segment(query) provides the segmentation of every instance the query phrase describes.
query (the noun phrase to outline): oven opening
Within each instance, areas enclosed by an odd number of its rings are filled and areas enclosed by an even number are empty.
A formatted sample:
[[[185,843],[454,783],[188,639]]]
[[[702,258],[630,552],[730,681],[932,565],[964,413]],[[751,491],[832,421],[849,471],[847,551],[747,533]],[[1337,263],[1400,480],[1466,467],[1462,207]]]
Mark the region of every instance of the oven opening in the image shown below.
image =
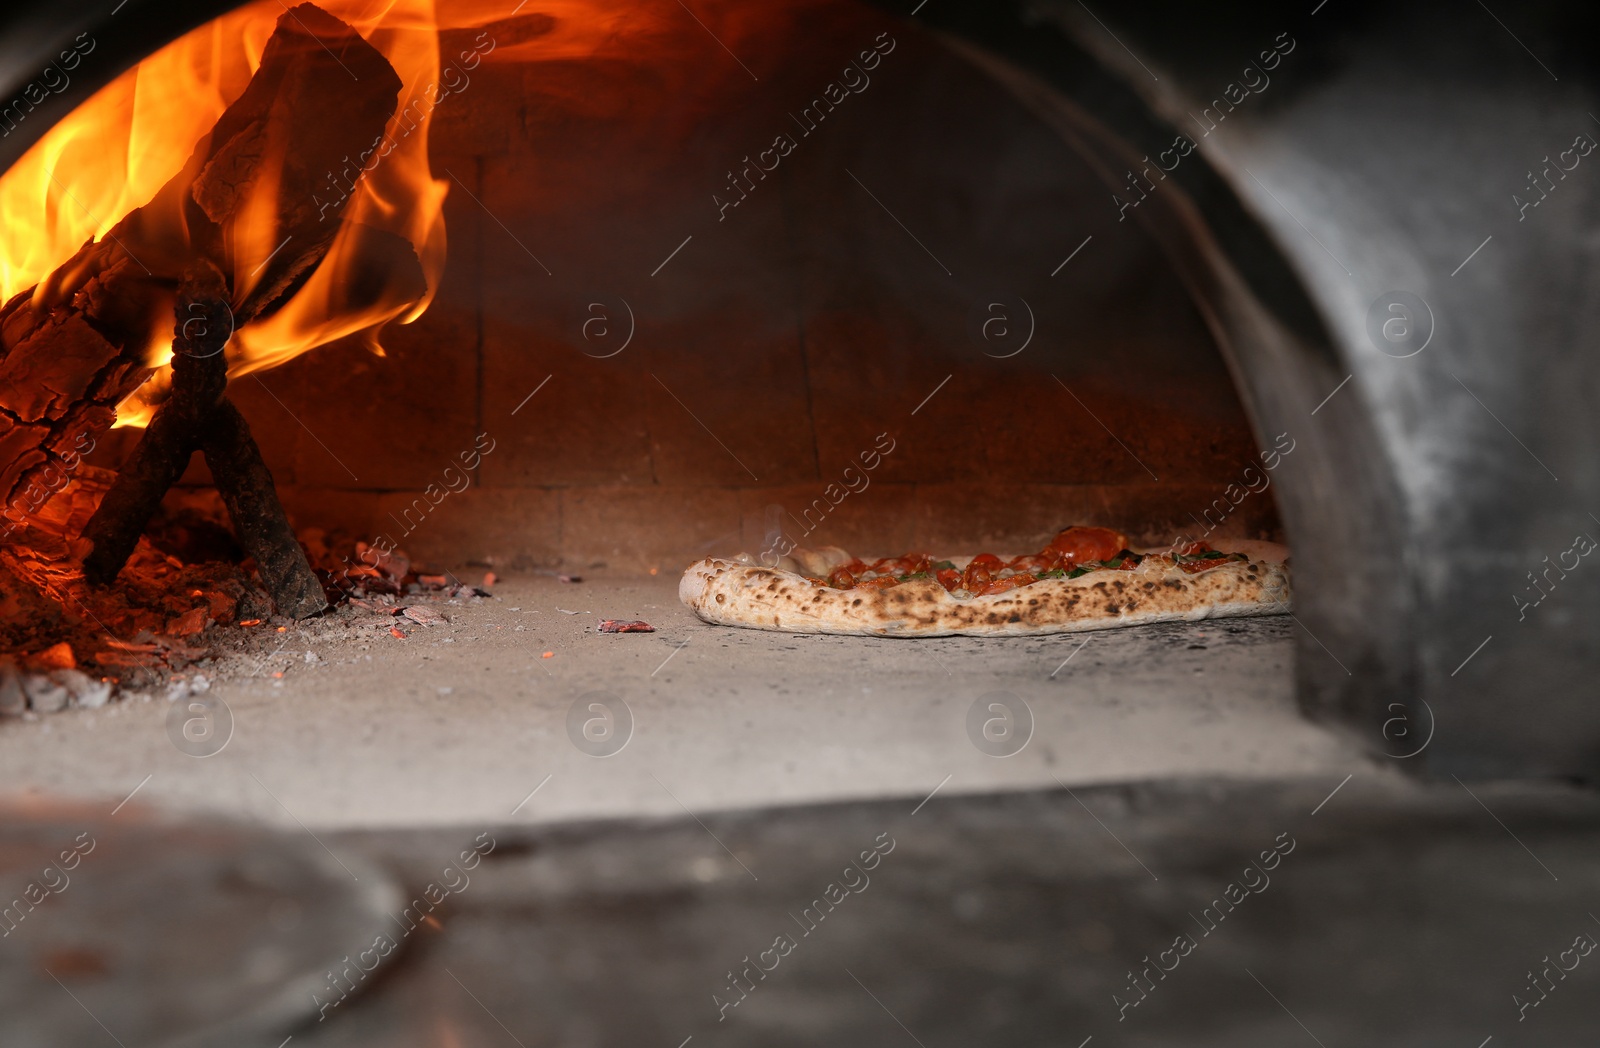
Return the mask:
[[[837,548],[867,564],[920,551],[935,563],[1035,554],[1072,525],[1111,529],[1136,551],[1283,539],[1272,480],[1295,452],[1294,435],[1255,435],[1211,329],[1161,248],[1125,203],[1160,192],[1159,175],[1109,191],[1093,164],[995,82],[928,34],[843,0],[724,12],[715,28],[670,9],[579,4],[506,16],[498,4],[246,6],[191,32],[137,65],[61,120],[0,182],[8,210],[5,335],[14,361],[8,483],[20,508],[4,558],[14,602],[4,622],[30,712],[105,707],[100,717],[198,701],[286,733],[314,710],[343,726],[279,754],[278,797],[298,812],[352,759],[388,784],[325,807],[330,822],[387,823],[490,815],[484,784],[569,765],[595,781],[553,785],[538,803],[548,815],[619,815],[916,792],[952,773],[969,790],[1172,774],[1271,774],[1348,756],[1347,744],[1301,720],[1293,704],[1293,626],[1284,613],[1032,637],[877,638],[784,633],[700,622],[678,599],[680,576],[703,558],[792,567],[805,550]],[[370,741],[393,733],[407,749],[442,729],[450,738],[495,752],[462,785],[442,787]],[[175,778],[151,795],[199,809],[259,813],[270,796],[221,796],[204,780]],[[181,749],[226,745],[225,732],[178,720]],[[694,777],[659,764],[681,746],[699,754]],[[485,730],[536,709],[539,726]],[[604,633],[603,622],[647,624],[654,632]],[[705,58],[766,54],[760,67]]]
[[[792,566],[789,551],[836,547],[867,563],[920,550],[940,559],[1034,554],[1071,525],[1114,529],[1136,550],[1283,538],[1271,479],[1295,440],[1255,437],[1211,331],[1159,247],[1082,157],[991,80],[935,41],[854,3],[794,4],[729,16],[718,32],[675,13],[577,6],[561,15],[463,3],[370,11],[359,5],[241,7],[152,55],[63,119],[5,176],[7,315],[15,369],[10,566],[34,601],[7,624],[33,673],[67,672],[69,700],[182,688],[218,644],[253,652],[279,631],[318,636],[376,663],[431,642],[453,608],[500,608],[521,646],[497,658],[549,680],[566,627],[683,616],[672,594],[684,567],[707,556]],[[910,646],[848,644],[831,657],[851,677],[883,657],[934,665]],[[793,39],[766,71],[702,62],[706,40],[730,55]],[[784,650],[792,638],[707,629],[700,643]],[[757,656],[735,679],[766,689],[789,674]],[[1283,622],[1240,625],[1239,635],[1281,637]],[[553,586],[559,610],[515,590]],[[761,82],[794,105],[750,101]],[[633,646],[653,653],[671,630]]]

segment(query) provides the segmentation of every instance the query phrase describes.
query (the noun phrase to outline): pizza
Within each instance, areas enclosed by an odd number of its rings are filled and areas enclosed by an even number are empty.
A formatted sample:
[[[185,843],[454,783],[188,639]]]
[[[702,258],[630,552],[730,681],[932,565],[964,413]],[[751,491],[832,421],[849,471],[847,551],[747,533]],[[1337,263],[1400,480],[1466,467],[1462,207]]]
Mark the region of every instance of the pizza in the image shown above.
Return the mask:
[[[1004,558],[990,553],[940,559],[921,552],[866,562],[837,547],[794,549],[769,567],[744,554],[735,559],[707,558],[689,566],[679,584],[679,598],[706,622],[788,632],[911,637],[948,636],[1025,636],[1086,631],[1159,622],[1289,613],[1291,602],[1288,550],[1279,544],[1246,540],[1178,543],[1162,549],[1132,550],[1126,535],[1105,527],[1068,527],[1036,553]]]

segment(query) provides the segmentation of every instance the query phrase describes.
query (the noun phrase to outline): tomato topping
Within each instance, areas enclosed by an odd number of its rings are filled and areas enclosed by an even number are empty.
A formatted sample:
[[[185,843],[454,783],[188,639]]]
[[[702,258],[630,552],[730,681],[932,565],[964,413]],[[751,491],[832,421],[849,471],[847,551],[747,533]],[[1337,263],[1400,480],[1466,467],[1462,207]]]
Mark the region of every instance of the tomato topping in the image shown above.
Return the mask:
[[[1045,549],[1057,551],[1064,563],[1076,563],[1114,559],[1117,553],[1129,545],[1127,537],[1112,529],[1096,527],[1070,527],[1057,534]]]
[[[1036,577],[1028,573],[1022,573],[1002,579],[994,580],[981,590],[976,593],[980,596],[985,596],[1005,592],[1037,581]]]
[[[1038,554],[1024,555],[1012,559],[1006,566],[1014,570],[1036,573],[1053,570],[1060,567],[1062,560],[1060,552],[1047,547],[1044,551]]]
[[[974,595],[993,595],[1028,585],[1042,578],[1075,578],[1096,570],[1133,570],[1146,558],[1128,549],[1128,537],[1113,529],[1097,527],[1071,527],[1060,532],[1040,553],[1017,556],[1006,562],[991,552],[979,554],[961,571],[948,561],[935,561],[926,553],[908,553],[900,557],[879,559],[870,565],[857,558],[833,570],[826,584],[837,589],[887,589],[900,583],[933,578],[949,592],[963,589]],[[1197,541],[1164,555],[1192,574],[1219,565],[1223,560],[1242,559],[1241,555],[1220,553]],[[1004,569],[1015,573],[1003,578],[995,577]]]
[[[871,570],[883,574],[899,576],[927,571],[932,564],[931,556],[921,553],[909,553],[901,557],[880,559],[873,564]]]
[[[1248,561],[1245,555],[1237,553],[1229,554],[1207,548],[1192,554],[1178,554],[1173,558],[1177,566],[1187,573],[1196,573],[1234,561]]]

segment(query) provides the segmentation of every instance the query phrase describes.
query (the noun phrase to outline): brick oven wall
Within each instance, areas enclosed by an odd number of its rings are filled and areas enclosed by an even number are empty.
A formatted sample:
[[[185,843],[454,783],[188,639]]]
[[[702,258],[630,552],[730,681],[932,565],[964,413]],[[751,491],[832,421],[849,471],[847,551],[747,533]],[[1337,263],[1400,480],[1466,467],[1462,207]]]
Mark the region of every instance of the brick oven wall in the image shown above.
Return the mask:
[[[803,544],[836,543],[862,553],[1032,548],[1068,522],[1117,524],[1153,544],[1213,522],[1226,534],[1279,537],[1270,491],[1236,496],[1259,452],[1211,335],[1155,247],[1075,155],[1004,93],[924,32],[845,0],[796,4],[736,34],[740,65],[686,14],[657,36],[655,49],[532,61],[544,15],[488,26],[497,49],[435,113],[431,145],[436,177],[448,179],[449,263],[436,302],[418,322],[385,331],[381,358],[350,340],[230,386],[254,428],[295,523],[388,538],[428,563],[675,569],[706,552],[753,551],[768,543],[774,521]],[[1014,357],[987,356],[972,315],[993,298],[1025,299],[1037,317],[1034,340]],[[810,134],[799,114],[884,32],[894,45]],[[727,174],[782,133],[795,145],[735,208]],[[116,465],[132,444],[119,430],[98,451],[100,464]],[[470,47],[476,32],[446,33],[446,55]],[[635,318],[628,347],[609,357],[628,321]],[[198,458],[184,483],[207,482]]]

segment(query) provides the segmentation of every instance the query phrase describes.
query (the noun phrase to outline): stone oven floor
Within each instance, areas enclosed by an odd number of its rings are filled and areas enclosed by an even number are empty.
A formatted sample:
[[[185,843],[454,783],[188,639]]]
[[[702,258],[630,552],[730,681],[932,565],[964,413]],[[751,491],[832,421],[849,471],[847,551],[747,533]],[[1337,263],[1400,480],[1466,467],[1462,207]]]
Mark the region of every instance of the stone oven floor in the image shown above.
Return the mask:
[[[1301,718],[1291,697],[1292,621],[1287,617],[1166,625],[1053,638],[897,640],[792,635],[702,624],[676,600],[676,575],[594,577],[572,585],[541,574],[502,578],[490,600],[436,607],[451,621],[398,636],[330,621],[288,628],[280,650],[237,671],[217,672],[203,696],[224,702],[234,722],[228,745],[206,759],[186,755],[168,737],[170,701],[157,697],[26,720],[0,720],[0,796],[117,802],[133,793],[135,804],[313,829],[535,823],[599,817],[666,816],[826,801],[971,793],[1184,776],[1342,776],[1369,763],[1348,741]],[[968,737],[967,712],[978,697],[997,690],[1023,698],[1036,721],[1022,752],[1002,759],[981,752]],[[619,697],[632,714],[632,734],[622,751],[602,759],[581,751],[568,733],[569,709]],[[598,634],[599,618],[643,618],[658,628],[651,634]]]

